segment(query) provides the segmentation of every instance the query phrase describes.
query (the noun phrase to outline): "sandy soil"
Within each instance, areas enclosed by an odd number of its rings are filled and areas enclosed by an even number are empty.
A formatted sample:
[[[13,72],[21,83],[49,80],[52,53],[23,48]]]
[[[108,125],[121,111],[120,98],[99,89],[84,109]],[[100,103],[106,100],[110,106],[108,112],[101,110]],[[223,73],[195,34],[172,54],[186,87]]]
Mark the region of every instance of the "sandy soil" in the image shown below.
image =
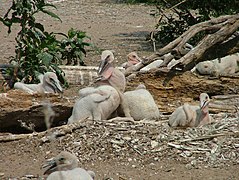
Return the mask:
[[[43,171],[41,167],[47,158],[54,156],[62,150],[67,150],[76,154],[79,158],[81,167],[92,170],[97,174],[96,179],[142,180],[175,179],[239,179],[239,154],[238,137],[216,138],[198,142],[200,147],[212,147],[219,142],[222,143],[222,151],[224,156],[220,155],[212,163],[207,152],[195,152],[188,156],[183,155],[188,152],[181,149],[173,148],[166,144],[172,140],[163,140],[164,136],[171,137],[176,134],[173,142],[181,138],[187,137],[194,129],[175,131],[168,129],[166,122],[158,125],[124,123],[93,123],[89,122],[69,133],[44,141],[42,137],[47,137],[48,133],[18,140],[4,142],[0,137],[0,179],[43,179]],[[154,7],[143,4],[137,5],[131,5],[99,0],[67,0],[54,4],[59,8],[56,12],[62,19],[62,23],[46,16],[39,16],[39,20],[44,24],[49,31],[66,32],[71,26],[87,32],[96,46],[101,49],[110,49],[115,51],[116,63],[118,65],[125,61],[127,54],[132,51],[137,51],[140,56],[146,56],[152,53],[152,43],[145,41],[147,33],[154,29],[155,19],[147,14]],[[127,90],[134,88],[140,83],[144,83],[153,95],[160,110],[164,114],[169,114],[178,106],[185,102],[198,103],[198,93],[207,92],[210,96],[222,94],[238,93],[238,79],[206,80],[185,72],[184,76],[175,77],[166,88],[162,86],[163,77],[156,76],[152,74],[141,75],[127,85]],[[34,117],[38,121],[43,115],[36,115],[36,109],[27,109],[47,99],[53,103],[64,104],[66,109],[73,105],[75,97],[80,86],[73,86],[63,92],[66,99],[55,96],[42,97],[38,96],[30,96],[20,92],[12,90],[8,92],[8,99],[1,95],[0,110],[1,114],[13,111],[12,115],[5,119],[0,119],[1,123],[12,120],[17,116],[21,115],[22,121]],[[5,27],[0,24],[0,63],[8,63],[8,58],[14,54],[14,37],[18,29],[14,26],[12,34],[7,35]],[[87,65],[98,65],[99,53],[89,49],[85,61]],[[2,0],[0,7],[0,16],[4,14],[10,5],[10,1]],[[69,111],[62,112],[62,108],[55,109],[65,120],[64,124],[67,120],[63,115],[68,116]],[[151,144],[156,141],[159,142],[155,149]],[[8,132],[0,133],[1,137],[8,135]],[[130,139],[121,144],[121,138]],[[235,113],[230,115],[227,111],[228,117],[235,117]],[[234,126],[238,128],[238,122],[235,122]],[[200,132],[207,129],[195,129]]]

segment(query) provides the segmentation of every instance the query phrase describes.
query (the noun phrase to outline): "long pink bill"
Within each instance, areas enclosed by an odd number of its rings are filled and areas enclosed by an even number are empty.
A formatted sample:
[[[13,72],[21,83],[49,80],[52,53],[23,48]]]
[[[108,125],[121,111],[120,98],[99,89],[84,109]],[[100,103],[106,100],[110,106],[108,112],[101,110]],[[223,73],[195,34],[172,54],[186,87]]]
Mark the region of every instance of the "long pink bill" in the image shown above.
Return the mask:
[[[207,107],[210,101],[211,100],[204,100],[205,101],[201,101],[200,107],[202,111],[205,107]]]

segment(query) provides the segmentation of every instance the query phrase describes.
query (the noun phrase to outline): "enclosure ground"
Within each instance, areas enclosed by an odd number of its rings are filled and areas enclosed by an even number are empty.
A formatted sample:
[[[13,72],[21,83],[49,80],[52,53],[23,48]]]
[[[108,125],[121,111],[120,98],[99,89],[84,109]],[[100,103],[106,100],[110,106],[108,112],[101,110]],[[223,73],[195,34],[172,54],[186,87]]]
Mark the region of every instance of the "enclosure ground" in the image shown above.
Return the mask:
[[[167,123],[152,125],[145,123],[140,124],[124,123],[93,123],[89,122],[74,131],[47,141],[42,141],[48,132],[43,136],[36,136],[15,141],[1,142],[0,147],[0,179],[38,179],[43,177],[43,171],[41,167],[47,158],[54,156],[62,150],[67,150],[75,153],[79,158],[81,167],[92,170],[97,174],[96,179],[116,179],[123,180],[130,179],[134,180],[193,179],[239,179],[239,156],[238,137],[218,137],[204,141],[200,141],[199,147],[206,145],[212,149],[218,142],[222,143],[222,152],[228,151],[228,158],[218,155],[216,161],[209,159],[208,150],[192,153],[188,158],[184,155],[190,152],[172,147],[167,144],[168,140],[164,140],[164,136],[174,136],[179,135],[178,140],[186,135],[194,129],[174,131],[167,129]],[[49,31],[65,32],[72,27],[85,31],[92,38],[92,42],[100,49],[110,49],[115,51],[116,65],[125,62],[127,54],[132,51],[137,51],[140,56],[149,56],[153,50],[151,42],[145,40],[150,31],[154,30],[155,20],[148,12],[155,7],[142,4],[132,5],[100,0],[66,0],[59,2],[54,2],[58,8],[56,12],[62,19],[62,23],[44,15],[38,17]],[[138,76],[134,81],[128,83],[127,90],[133,89],[140,83],[144,83],[153,95],[160,110],[164,114],[169,114],[178,106],[185,102],[198,103],[198,93],[207,92],[211,96],[217,95],[239,93],[239,79],[222,78],[218,80],[206,80],[202,77],[197,77],[187,72],[182,76],[174,78],[166,88],[162,86],[163,77],[152,74]],[[0,108],[0,114],[21,108],[25,109],[37,102],[42,102],[46,97],[34,97],[15,92],[10,90],[10,100],[1,97]],[[10,56],[14,55],[15,42],[14,38],[19,28],[14,26],[12,34],[7,35],[7,29],[0,24],[0,63],[7,63]],[[78,91],[82,87],[78,85],[65,90],[64,97],[68,98],[69,102],[56,96],[48,97],[52,103],[56,102],[62,104],[67,102],[68,106],[72,106]],[[98,66],[100,54],[89,48],[85,60],[87,65]],[[4,15],[12,2],[6,0],[2,0],[0,7],[0,16]],[[26,119],[34,113],[34,111],[26,111],[22,120]],[[226,115],[235,117],[235,114],[226,113]],[[154,148],[155,140],[160,143]],[[235,127],[238,127],[238,121],[235,121]],[[1,137],[8,133],[0,133]],[[123,144],[120,138],[125,138]],[[198,128],[199,132],[204,129]]]

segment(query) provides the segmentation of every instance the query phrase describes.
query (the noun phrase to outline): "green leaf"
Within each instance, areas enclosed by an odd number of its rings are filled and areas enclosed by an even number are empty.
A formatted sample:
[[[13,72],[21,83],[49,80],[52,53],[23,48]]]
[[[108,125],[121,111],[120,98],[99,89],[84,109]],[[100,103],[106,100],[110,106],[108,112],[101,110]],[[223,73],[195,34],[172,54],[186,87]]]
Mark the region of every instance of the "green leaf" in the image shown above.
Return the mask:
[[[49,3],[47,3],[42,7],[52,7],[56,9],[58,8],[54,5]]]
[[[93,46],[91,43],[83,42],[82,41],[82,46]]]
[[[39,23],[35,23],[35,27],[42,31],[43,33],[44,31],[44,26],[43,25]]]
[[[51,62],[52,62],[53,56],[50,54],[46,52],[44,52],[39,54],[38,53],[37,57],[40,61],[41,63],[42,61],[42,65],[43,64],[48,67],[49,67]]]
[[[74,43],[70,43],[70,45],[72,49],[76,48],[76,45]]]
[[[63,21],[54,13],[50,11],[42,9],[41,11],[44,13],[45,13],[51,16],[52,17],[57,19],[60,20],[61,23]]]
[[[9,26],[8,27],[12,25],[12,24],[11,20],[7,18],[5,19],[4,19],[0,17],[0,20],[5,26]]]
[[[61,35],[67,38],[67,35],[63,33],[55,33],[53,34],[60,35]]]
[[[77,38],[81,38],[82,39],[86,37],[86,32],[80,31],[77,33]]]
[[[76,31],[72,28],[68,31],[68,35],[69,39],[72,39],[77,33],[77,31]]]
[[[82,51],[80,52],[83,52],[86,57],[86,50],[83,48],[78,48]]]

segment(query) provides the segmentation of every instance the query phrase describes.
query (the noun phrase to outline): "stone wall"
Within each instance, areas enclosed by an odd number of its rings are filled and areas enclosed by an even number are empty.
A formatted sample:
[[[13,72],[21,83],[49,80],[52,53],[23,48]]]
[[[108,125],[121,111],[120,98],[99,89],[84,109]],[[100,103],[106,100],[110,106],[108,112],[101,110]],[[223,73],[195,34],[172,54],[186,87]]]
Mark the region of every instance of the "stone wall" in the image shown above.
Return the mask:
[[[94,80],[97,76],[97,72],[98,68],[97,66],[58,66],[64,71],[67,81],[72,85],[82,85],[87,86],[92,84]],[[0,64],[0,81],[6,80],[10,78],[7,76],[6,75],[6,70],[9,65],[5,64]],[[123,70],[123,68],[121,67],[117,67],[121,70]]]
[[[65,72],[65,76],[69,84],[76,85],[83,85],[85,86],[90,85],[95,81],[93,80],[97,77],[97,73],[98,67],[96,66],[60,66],[61,69]],[[119,69],[123,71],[124,68],[120,67],[118,67]]]

